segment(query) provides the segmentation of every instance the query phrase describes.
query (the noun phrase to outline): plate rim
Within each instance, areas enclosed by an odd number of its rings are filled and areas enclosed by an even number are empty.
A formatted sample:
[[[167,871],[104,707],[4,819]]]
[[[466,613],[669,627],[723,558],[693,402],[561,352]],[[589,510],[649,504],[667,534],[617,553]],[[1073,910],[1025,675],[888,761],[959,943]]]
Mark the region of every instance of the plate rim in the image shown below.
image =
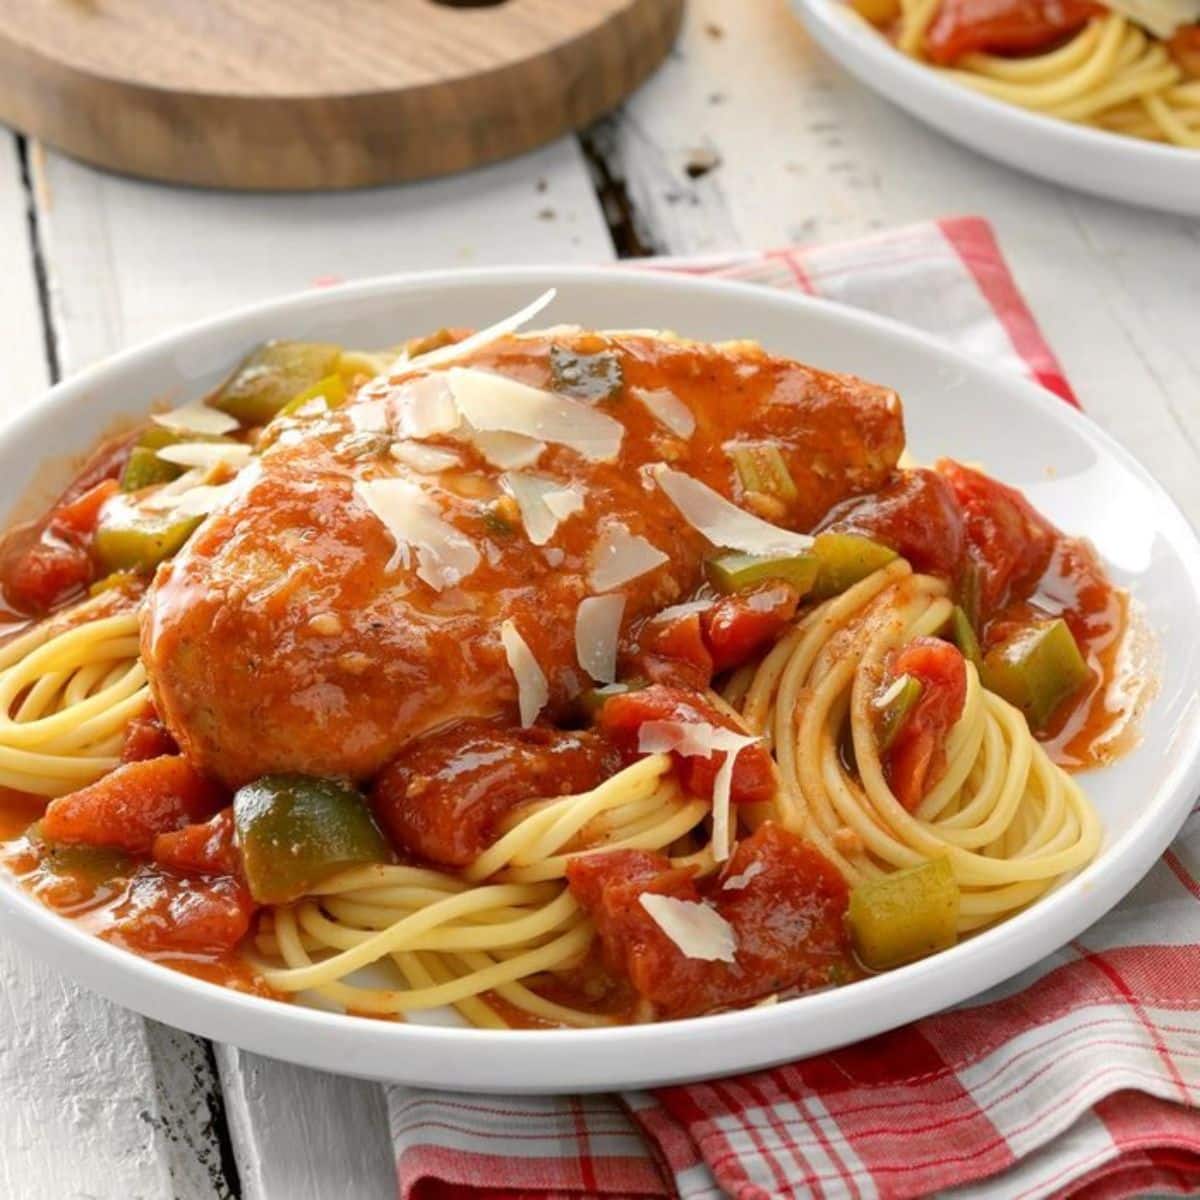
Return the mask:
[[[243,993],[171,970],[88,934],[26,894],[7,871],[0,871],[0,913],[14,939],[82,984],[142,1014],[194,1033],[320,1069],[423,1086],[498,1092],[584,1091],[667,1084],[760,1068],[797,1057],[785,1047],[737,1061],[727,1048],[748,1035],[775,1029],[785,1040],[789,1024],[809,1014],[815,1023],[837,1018],[839,990],[810,994],[774,1005],[656,1024],[577,1030],[490,1030],[367,1020]],[[1135,478],[1153,502],[1158,523],[1196,596],[1200,596],[1200,537],[1174,500],[1137,459],[1100,426],[1044,388],[892,319],[825,299],[734,281],[673,275],[662,271],[546,264],[397,273],[264,300],[184,326],[98,362],[54,386],[0,425],[0,460],[25,432],[50,420],[143,361],[254,319],[289,318],[379,295],[493,286],[543,288],[558,283],[657,288],[682,295],[699,292],[792,309],[798,316],[815,312],[931,355],[972,375],[984,375],[997,389],[1021,392],[1042,414],[1098,448]],[[1123,849],[1116,861],[1102,856],[1077,876],[1015,917],[939,955],[852,985],[864,1010],[877,998],[896,1016],[864,1033],[852,1022],[839,1046],[945,1009],[1014,976],[1054,952],[1112,909],[1140,880],[1176,836],[1200,791],[1200,714],[1191,707],[1178,760],[1149,804],[1122,835]],[[490,1049],[526,1050],[535,1045],[562,1056],[573,1050],[582,1056],[555,1081],[501,1079],[486,1061]],[[414,1041],[453,1062],[456,1052],[478,1052],[469,1078],[447,1080],[397,1072],[394,1061]],[[600,1054],[616,1040],[629,1057],[653,1043],[679,1049],[680,1068],[646,1074],[633,1067],[613,1069],[612,1057]],[[705,1031],[723,1037],[722,1065],[688,1070],[686,1047]],[[973,981],[951,987],[932,1010],[919,998],[929,981],[949,968]],[[304,1050],[285,1044],[308,1034]],[[350,1054],[346,1039],[359,1046]]]

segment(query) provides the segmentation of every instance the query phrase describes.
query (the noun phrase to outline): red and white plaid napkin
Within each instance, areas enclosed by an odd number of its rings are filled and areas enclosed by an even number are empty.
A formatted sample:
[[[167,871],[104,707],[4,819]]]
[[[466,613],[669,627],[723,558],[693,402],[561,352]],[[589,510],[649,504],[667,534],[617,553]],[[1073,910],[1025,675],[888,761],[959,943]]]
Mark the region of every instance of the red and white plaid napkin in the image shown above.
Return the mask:
[[[1069,947],[971,1003],[852,1047],[794,1064],[726,1080],[623,1095],[540,1098],[471,1097],[391,1086],[387,1093],[401,1199],[580,1200],[585,1197],[676,1197],[687,1200],[925,1196],[1026,1200],[1046,1196],[1102,1198],[1200,1192],[1200,1025],[1200,816],[1193,816],[1175,845],[1122,904]],[[849,243],[695,260],[657,260],[657,267],[802,290],[910,323],[992,363],[1018,370],[1074,404],[1072,392],[1007,269],[988,224],[977,218],[958,218],[920,224]]]

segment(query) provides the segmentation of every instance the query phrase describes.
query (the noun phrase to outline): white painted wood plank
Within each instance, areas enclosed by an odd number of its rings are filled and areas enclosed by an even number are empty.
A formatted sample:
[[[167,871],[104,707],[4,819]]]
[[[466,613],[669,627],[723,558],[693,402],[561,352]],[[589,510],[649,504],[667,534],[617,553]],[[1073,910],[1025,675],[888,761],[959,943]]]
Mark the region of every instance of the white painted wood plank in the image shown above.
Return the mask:
[[[52,271],[52,288],[64,352],[75,368],[174,327],[258,300],[327,282],[413,270],[520,262],[588,262],[611,257],[611,246],[579,148],[571,139],[477,172],[405,187],[322,195],[235,194],[168,188],[105,175],[57,155],[36,156],[34,164]]]
[[[7,942],[0,942],[0,1195],[7,1197],[73,1197],[214,1200],[229,1196],[207,1108],[221,1103],[215,1077],[202,1045],[200,1055],[159,1053],[164,1034],[172,1041],[179,1035],[151,1030],[140,1018],[81,990]],[[0,394],[0,410],[14,410],[45,389],[48,372],[27,212],[14,139],[5,133],[0,136],[0,310],[6,337],[6,386]]]
[[[1114,205],[1026,177],[944,139],[879,99],[821,55],[781,0],[732,5],[722,0],[691,0],[678,50],[607,129],[613,157],[642,220],[642,236],[659,250],[682,253],[852,237],[881,227],[956,213],[979,213],[991,219],[1020,284],[1089,411],[1152,469],[1194,520],[1200,520],[1200,402],[1200,345],[1193,328],[1200,294],[1200,222]],[[720,164],[698,179],[689,178],[686,168],[700,150]]]
[[[0,321],[5,332],[5,387],[0,390],[0,420],[15,411],[23,403],[41,393],[49,380],[28,224],[27,199],[22,182],[16,138],[0,129],[0,281]]]
[[[53,154],[34,158],[40,213],[48,251],[50,285],[63,356],[73,368],[178,325],[259,299],[329,281],[406,270],[516,262],[604,261],[612,257],[611,243],[578,146],[568,139],[518,160],[464,176],[406,187],[328,196],[233,195],[168,189],[103,175]],[[337,1196],[385,1200],[396,1192],[381,1089],[369,1083],[296,1068],[227,1047],[216,1048],[243,1196],[248,1200]]]
[[[324,1200],[333,1194],[352,1200],[392,1200],[397,1190],[383,1089],[376,1085],[316,1071],[302,1070],[227,1046],[215,1047],[225,1088],[226,1110],[238,1166],[243,1200]]]

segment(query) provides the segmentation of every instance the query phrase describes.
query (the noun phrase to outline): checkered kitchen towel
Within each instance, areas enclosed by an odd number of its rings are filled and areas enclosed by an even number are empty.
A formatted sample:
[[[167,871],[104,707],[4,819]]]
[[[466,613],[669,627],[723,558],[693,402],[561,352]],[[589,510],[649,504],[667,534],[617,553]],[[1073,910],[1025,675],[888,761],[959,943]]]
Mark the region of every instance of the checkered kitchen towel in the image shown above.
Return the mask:
[[[776,1197],[911,1197],[931,1194],[1012,1200],[1051,1196],[1115,1197],[1200,1191],[1200,1034],[1200,816],[1194,816],[1173,848],[1117,909],[1064,950],[972,1003],[855,1046],[791,1065],[715,1082],[614,1096],[539,1098],[471,1097],[390,1087],[388,1097],[401,1200],[621,1197],[760,1200]],[[1074,396],[1011,277],[987,223],[958,217],[848,243],[704,260],[659,260],[657,267],[797,289],[906,321],[992,363],[1020,371],[1073,404]]]

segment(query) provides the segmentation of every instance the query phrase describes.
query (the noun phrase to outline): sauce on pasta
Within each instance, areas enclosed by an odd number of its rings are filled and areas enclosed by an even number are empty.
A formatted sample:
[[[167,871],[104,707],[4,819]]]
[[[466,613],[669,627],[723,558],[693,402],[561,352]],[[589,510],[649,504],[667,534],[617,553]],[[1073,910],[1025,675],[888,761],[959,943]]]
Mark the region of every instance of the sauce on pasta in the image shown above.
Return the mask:
[[[41,901],[117,945],[211,981],[279,997],[311,992],[353,1014],[389,1018],[449,1004],[474,1025],[538,1028],[686,1017],[831,986],[929,954],[1024,907],[1095,856],[1103,832],[1071,770],[1108,760],[1137,706],[1119,699],[1127,605],[1088,546],[1061,534],[1016,491],[956,462],[901,470],[902,412],[894,392],[769,355],[750,342],[709,346],[653,333],[604,334],[565,330],[457,344],[462,331],[412,343],[397,363],[316,343],[276,343],[260,349],[213,395],[102,448],[45,518],[10,534],[0,549],[0,589],[20,626],[0,647],[0,832],[6,866]],[[390,986],[358,975],[365,966],[390,971]]]

